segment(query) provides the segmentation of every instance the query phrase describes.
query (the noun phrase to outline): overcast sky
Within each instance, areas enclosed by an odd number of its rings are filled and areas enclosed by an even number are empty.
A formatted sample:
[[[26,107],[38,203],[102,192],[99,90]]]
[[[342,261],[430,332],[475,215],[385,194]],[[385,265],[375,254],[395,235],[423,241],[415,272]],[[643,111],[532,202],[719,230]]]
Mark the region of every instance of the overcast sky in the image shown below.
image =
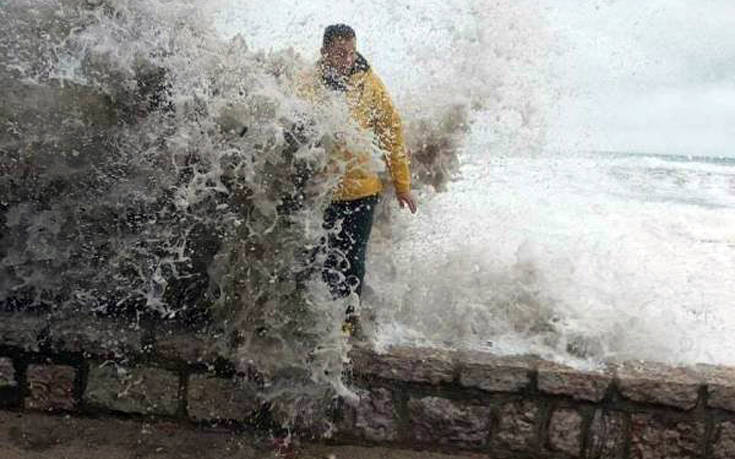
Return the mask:
[[[574,0],[554,0],[555,6],[548,10],[548,23],[560,41],[553,59],[554,79],[573,90],[558,105],[554,139],[561,145],[578,142],[581,147],[616,150],[636,150],[660,152],[735,154],[735,0],[647,0],[641,3],[630,0],[581,2]]]
[[[708,154],[735,156],[735,0],[527,0],[539,6],[535,13],[545,29],[550,85],[557,95],[549,108],[549,148]],[[294,0],[272,0],[266,3],[235,0],[227,0],[229,6],[219,13],[219,24],[227,35],[240,30],[254,48],[275,48],[292,45],[308,56],[315,56],[323,26],[335,22],[351,23],[364,32],[359,45],[375,58],[383,77],[393,87],[409,83],[422,68],[404,68],[407,58],[434,48],[443,53],[450,42],[448,38],[464,27],[490,27],[494,24],[473,22],[472,8],[483,8],[483,1],[459,0],[451,2],[428,0],[401,2],[375,0],[371,2],[320,0],[306,2]]]

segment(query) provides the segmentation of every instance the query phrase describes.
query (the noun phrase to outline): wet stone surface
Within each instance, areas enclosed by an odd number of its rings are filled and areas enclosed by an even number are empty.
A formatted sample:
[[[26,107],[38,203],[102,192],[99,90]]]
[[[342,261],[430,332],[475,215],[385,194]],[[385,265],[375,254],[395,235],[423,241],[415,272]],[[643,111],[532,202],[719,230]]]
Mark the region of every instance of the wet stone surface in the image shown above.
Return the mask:
[[[553,412],[549,426],[549,445],[552,450],[557,451],[561,451],[575,457],[579,456],[581,452],[583,419],[580,413],[573,410],[561,409]]]
[[[13,361],[9,358],[0,358],[0,388],[9,387],[13,387],[17,385],[15,377],[15,370],[13,365]]]
[[[172,332],[170,331],[156,336],[156,341],[154,347],[156,354],[163,358],[171,360],[182,360],[188,363],[192,364],[204,362],[210,363],[215,361],[218,356],[217,337],[213,337],[207,336]]]
[[[723,367],[670,368],[648,363],[618,365],[615,375],[622,399],[612,392],[606,400],[610,374],[593,375],[551,363],[477,353],[395,348],[385,355],[358,348],[353,354],[357,386],[370,389],[351,405],[327,406],[335,399],[304,400],[296,416],[281,402],[281,419],[272,412],[274,422],[289,426],[303,438],[316,439],[326,435],[363,444],[385,444],[438,451],[498,452],[503,457],[549,457],[594,459],[667,458],[735,458],[735,416],[733,412],[735,370]],[[37,321],[21,321],[23,325],[12,333],[7,326],[4,333],[15,341],[32,331],[46,354],[22,352],[16,344],[6,345],[0,361],[0,386],[3,406],[30,412],[49,411],[60,417],[73,418],[81,396],[83,410],[112,421],[125,413],[152,415],[145,419],[166,422],[166,416],[187,417],[205,429],[233,428],[231,421],[248,423],[262,406],[254,390],[242,381],[200,374],[212,348],[194,337],[186,346],[186,334],[168,334],[168,339],[156,342],[141,360],[148,366],[127,367],[101,359],[95,354],[113,349],[101,344],[114,334],[114,325],[92,334],[84,323],[76,331],[72,325],[59,323],[35,335]],[[120,336],[112,340],[113,347],[141,341]],[[704,387],[708,390],[707,404],[696,405]],[[82,356],[85,361],[71,365],[57,363]],[[538,391],[531,387],[537,370]],[[86,376],[77,366],[90,369]],[[69,336],[56,337],[66,329]],[[705,429],[708,418],[713,424]]]
[[[173,373],[162,369],[149,367],[133,368],[116,367],[112,365],[101,366],[95,365],[90,368],[87,386],[84,396],[85,403],[115,411],[129,413],[175,415],[178,407],[179,376]]]
[[[411,430],[414,439],[417,443],[448,445],[460,449],[470,449],[484,446],[489,435],[490,411],[488,407],[467,404],[437,397],[425,397],[418,399],[413,398],[408,401],[408,410],[410,418]]]
[[[130,354],[140,354],[143,350],[142,330],[126,323],[110,320],[93,320],[86,318],[71,317],[66,319],[52,321],[49,326],[46,342],[55,352],[82,352],[86,354],[103,358],[118,358]]]
[[[589,372],[577,370],[569,367],[550,362],[543,362],[538,369],[538,388],[543,392],[555,395],[565,395],[570,396],[578,400],[584,400],[598,402],[602,400],[606,393],[613,379],[611,374],[600,372]]]
[[[643,363],[631,363],[622,364],[616,368],[616,377],[619,390],[624,397],[637,402],[652,403],[675,407],[686,410],[696,407],[700,388],[702,384],[701,380],[691,369],[671,367],[649,362]]]
[[[358,404],[355,408],[355,428],[365,438],[371,441],[394,441],[397,437],[397,426],[395,420],[394,406],[391,392],[386,389],[381,388],[375,389],[368,393],[361,394],[360,400]]]
[[[455,377],[456,369],[453,354],[447,352],[431,349],[391,348],[386,354],[378,354],[373,351],[361,348],[355,348],[350,354],[355,372],[364,375],[377,376],[386,379],[435,384],[451,382]]]
[[[716,427],[716,438],[713,450],[713,457],[716,459],[730,459],[735,458],[735,422],[721,422]]]
[[[707,386],[708,395],[707,402],[708,406],[727,410],[735,412],[735,368],[729,367],[723,367],[708,365],[697,365],[697,372],[702,375],[703,380]]]
[[[0,343],[5,346],[11,346],[20,348],[29,351],[39,351],[39,339],[47,326],[47,322],[44,318],[36,316],[4,313],[0,313]]]
[[[476,388],[493,392],[517,392],[527,388],[530,383],[530,375],[535,367],[535,363],[532,359],[501,357],[497,357],[490,354],[478,352],[465,352],[460,354],[458,359],[461,363],[459,373],[459,382],[463,387]]]
[[[703,456],[704,450],[702,440],[705,432],[704,423],[700,422],[682,422],[668,421],[651,414],[633,414],[631,418],[631,459],[671,459],[676,458],[680,459],[699,458]]]
[[[259,407],[259,403],[254,393],[239,380],[216,378],[203,375],[194,375],[189,378],[188,391],[188,414],[194,421],[211,421],[228,420],[243,421],[247,418]]]
[[[534,402],[520,401],[518,402],[508,403],[501,407],[499,414],[499,421],[498,432],[493,441],[497,446],[515,451],[520,450],[526,450],[534,446],[536,439],[536,432],[539,410]]]
[[[73,367],[64,365],[29,365],[26,376],[29,392],[24,405],[29,409],[46,411],[63,410],[70,410],[75,407],[74,392],[74,384],[76,371]]]
[[[341,445],[327,445],[317,441],[312,444],[303,441],[293,449],[290,454],[276,454],[271,442],[245,432],[237,433],[221,429],[202,430],[186,424],[170,422],[149,422],[131,419],[103,419],[51,416],[33,413],[20,414],[0,411],[0,458],[7,459],[289,459],[489,459],[486,454],[459,453],[450,455],[424,451],[414,451],[403,449]]]
[[[605,412],[601,410],[597,410],[594,415],[590,428],[589,443],[585,457],[585,459],[615,459],[622,458],[626,447],[625,414],[614,412]]]

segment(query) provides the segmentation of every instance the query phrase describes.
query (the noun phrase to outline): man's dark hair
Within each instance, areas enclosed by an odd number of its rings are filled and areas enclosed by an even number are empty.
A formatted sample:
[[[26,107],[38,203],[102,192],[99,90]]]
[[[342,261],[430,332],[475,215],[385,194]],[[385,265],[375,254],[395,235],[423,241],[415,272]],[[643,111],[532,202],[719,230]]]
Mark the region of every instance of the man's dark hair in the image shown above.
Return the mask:
[[[334,42],[337,40],[347,40],[352,39],[356,37],[355,31],[349,26],[345,24],[333,24],[326,27],[323,37],[323,48],[327,48]]]

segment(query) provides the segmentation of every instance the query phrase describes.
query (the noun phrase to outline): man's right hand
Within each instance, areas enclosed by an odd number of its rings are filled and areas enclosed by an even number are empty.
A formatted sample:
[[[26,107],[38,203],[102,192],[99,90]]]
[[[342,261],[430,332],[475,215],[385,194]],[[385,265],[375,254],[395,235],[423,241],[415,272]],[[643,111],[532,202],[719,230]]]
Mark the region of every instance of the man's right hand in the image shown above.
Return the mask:
[[[396,196],[398,201],[401,208],[408,206],[412,214],[415,214],[417,210],[417,205],[415,199],[410,192],[400,192],[396,194]]]

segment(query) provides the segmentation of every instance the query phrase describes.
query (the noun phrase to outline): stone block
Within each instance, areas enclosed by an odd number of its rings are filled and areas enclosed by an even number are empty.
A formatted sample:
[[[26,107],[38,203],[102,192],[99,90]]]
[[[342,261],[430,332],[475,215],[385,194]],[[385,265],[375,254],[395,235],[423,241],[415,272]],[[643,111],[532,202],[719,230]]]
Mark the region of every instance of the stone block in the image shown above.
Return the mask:
[[[588,447],[585,455],[585,459],[621,459],[625,451],[627,437],[625,427],[625,414],[616,412],[606,412],[601,410],[597,410],[594,415],[590,428]]]
[[[707,365],[697,365],[696,369],[698,374],[701,375],[703,383],[707,385],[708,397],[707,403],[709,407],[718,408],[735,412],[735,368],[730,367]]]
[[[13,387],[17,385],[15,377],[15,371],[12,359],[2,357],[4,358],[0,358],[0,388]]]
[[[395,410],[391,392],[386,389],[378,388],[366,393],[361,394],[359,402],[355,408],[355,428],[357,433],[368,440],[377,442],[392,441],[396,440],[397,436],[397,427],[395,419]]]
[[[16,313],[0,313],[0,345],[20,348],[27,351],[39,351],[39,340],[47,325],[47,321],[43,318],[31,315]]]
[[[458,355],[459,367],[459,381],[462,386],[481,389],[490,392],[519,392],[529,387],[532,372],[536,365],[536,361],[529,358],[515,357],[499,357],[488,353],[476,352],[463,352]]]
[[[650,403],[675,407],[686,410],[696,407],[700,388],[702,384],[701,378],[691,369],[680,367],[671,367],[650,362],[640,363],[627,362],[616,366],[616,379],[619,390],[624,397],[637,402]]]
[[[215,338],[189,333],[166,332],[156,336],[156,340],[154,348],[157,355],[166,359],[184,361],[190,364],[203,362],[210,363],[214,362],[218,356],[218,344]]]
[[[260,405],[256,393],[243,381],[239,379],[228,379],[211,377],[204,375],[194,375],[189,378],[188,391],[188,412],[190,417],[197,421],[213,421],[226,420],[245,421]]]
[[[356,346],[350,353],[353,365],[353,371],[358,376],[373,376],[406,382],[414,382],[435,384],[446,383],[454,381],[456,373],[455,354],[435,349],[409,348],[403,348],[397,347],[389,349],[387,353],[379,354],[372,350]]]
[[[357,405],[361,400],[362,396],[356,400],[339,397],[335,399],[332,405],[332,410],[329,417],[330,422],[333,422],[336,432],[338,438],[352,438],[357,436],[356,425],[356,413]]]
[[[490,410],[486,407],[468,404],[437,397],[425,397],[420,399],[414,398],[410,399],[407,406],[410,419],[410,425],[413,438],[417,443],[439,445],[450,445],[454,448],[472,449],[484,446],[488,438],[490,426]]]
[[[104,366],[93,366],[90,370],[87,387],[84,396],[84,401],[88,404],[126,413],[172,415],[176,414],[179,404],[179,378],[177,374],[161,369],[149,367],[129,368],[117,367],[113,364]]]
[[[143,333],[141,329],[126,323],[111,319],[91,319],[87,317],[70,317],[63,319],[51,321],[46,339],[51,349],[58,352],[78,352],[104,359],[113,359],[134,354],[140,354],[143,350],[142,337]]]
[[[601,371],[600,372],[590,371],[582,371],[566,366],[550,362],[544,362],[539,365],[538,372],[538,386],[539,390],[548,394],[569,396],[578,400],[582,400],[598,402],[602,400],[609,387],[612,382],[613,378],[612,374]]]
[[[548,431],[549,437],[549,445],[552,450],[566,453],[574,457],[579,457],[581,452],[583,433],[583,417],[579,412],[572,410],[564,409],[554,410],[551,418]]]
[[[499,418],[497,435],[495,435],[494,442],[497,446],[515,451],[521,451],[533,448],[537,443],[537,431],[539,420],[539,409],[535,403],[527,401],[519,401],[504,404],[499,411]]]
[[[716,430],[713,451],[713,459],[730,459],[735,458],[735,423],[727,421],[726,422],[722,422],[716,425]]]
[[[651,414],[633,414],[631,418],[631,444],[630,455],[631,459],[691,459],[704,457],[704,444],[703,440],[705,432],[704,423],[693,421],[674,421],[663,419]]]
[[[63,410],[70,410],[75,407],[74,392],[74,386],[76,371],[73,367],[64,365],[43,365],[36,364],[28,366],[26,376],[29,392],[26,398],[26,408],[46,411]]]
[[[332,436],[335,431],[335,426],[331,421],[336,400],[332,399],[333,394],[323,394],[326,398],[312,394],[294,397],[292,393],[279,398],[269,400],[272,418],[282,426],[286,426],[296,432],[303,438],[313,440],[322,439]]]

